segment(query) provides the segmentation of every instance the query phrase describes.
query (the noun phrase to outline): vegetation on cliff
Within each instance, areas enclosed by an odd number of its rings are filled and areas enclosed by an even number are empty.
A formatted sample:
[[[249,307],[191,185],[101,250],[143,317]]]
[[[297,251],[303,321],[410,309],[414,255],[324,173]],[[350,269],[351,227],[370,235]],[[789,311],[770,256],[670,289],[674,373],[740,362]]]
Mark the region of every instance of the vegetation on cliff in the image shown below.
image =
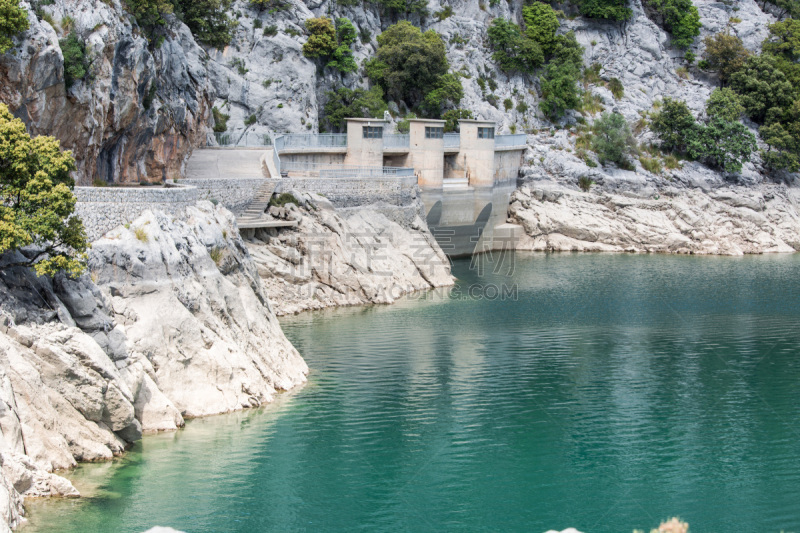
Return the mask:
[[[74,184],[69,172],[76,168],[71,152],[61,151],[57,140],[46,136],[30,137],[22,121],[12,116],[5,104],[0,103],[0,254],[26,247],[24,258],[13,264],[32,266],[39,275],[53,274],[62,270],[76,276],[85,269],[87,241],[81,219],[73,215],[76,199],[72,191]]]
[[[0,0],[0,53],[4,53],[10,49],[12,45],[12,38],[19,33],[28,29],[28,21],[26,11],[20,7],[18,0]]]

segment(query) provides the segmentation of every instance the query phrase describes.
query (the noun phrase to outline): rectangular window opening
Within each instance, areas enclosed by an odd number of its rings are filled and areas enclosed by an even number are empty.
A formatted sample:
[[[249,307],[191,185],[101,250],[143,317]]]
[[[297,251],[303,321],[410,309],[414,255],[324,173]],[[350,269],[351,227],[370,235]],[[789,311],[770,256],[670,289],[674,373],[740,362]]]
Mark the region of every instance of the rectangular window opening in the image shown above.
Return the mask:
[[[495,127],[478,127],[478,139],[494,139],[495,135]]]
[[[444,127],[425,127],[425,138],[432,139],[442,139],[444,134]]]
[[[383,127],[369,126],[363,126],[363,138],[373,139],[382,138],[383,136]]]

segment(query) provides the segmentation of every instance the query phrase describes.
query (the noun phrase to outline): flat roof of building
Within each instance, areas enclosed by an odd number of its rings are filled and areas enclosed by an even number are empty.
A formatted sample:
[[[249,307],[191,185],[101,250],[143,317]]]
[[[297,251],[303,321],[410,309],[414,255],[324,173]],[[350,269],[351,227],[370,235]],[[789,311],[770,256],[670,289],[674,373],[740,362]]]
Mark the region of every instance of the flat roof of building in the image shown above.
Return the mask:
[[[411,119],[406,119],[410,122],[423,122],[432,123],[443,124],[447,121],[438,119],[415,118],[409,118]]]
[[[379,122],[386,123],[385,119],[379,118],[347,118],[344,120],[348,121],[359,122]]]
[[[473,119],[461,119],[460,118],[459,123],[470,123],[489,124],[496,125],[496,122],[494,121],[479,120]]]

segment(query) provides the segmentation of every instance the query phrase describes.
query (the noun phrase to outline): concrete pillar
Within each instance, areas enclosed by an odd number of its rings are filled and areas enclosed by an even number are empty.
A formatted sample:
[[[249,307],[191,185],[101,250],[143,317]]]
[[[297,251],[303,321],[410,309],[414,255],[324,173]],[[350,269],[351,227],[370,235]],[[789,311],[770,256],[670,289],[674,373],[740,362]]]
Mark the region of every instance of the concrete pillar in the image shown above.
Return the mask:
[[[444,170],[444,145],[443,134],[445,121],[429,119],[409,119],[410,126],[409,133],[409,164],[414,168],[418,178],[418,183],[421,188],[442,189]]]
[[[344,164],[350,166],[383,167],[383,133],[385,132],[386,122],[380,119],[347,118],[347,151]]]
[[[459,158],[463,159],[470,186],[475,187],[491,187],[494,183],[494,175],[495,143],[494,136],[496,128],[495,122],[489,121],[467,120],[460,120],[460,147]],[[479,136],[480,132],[484,136]]]

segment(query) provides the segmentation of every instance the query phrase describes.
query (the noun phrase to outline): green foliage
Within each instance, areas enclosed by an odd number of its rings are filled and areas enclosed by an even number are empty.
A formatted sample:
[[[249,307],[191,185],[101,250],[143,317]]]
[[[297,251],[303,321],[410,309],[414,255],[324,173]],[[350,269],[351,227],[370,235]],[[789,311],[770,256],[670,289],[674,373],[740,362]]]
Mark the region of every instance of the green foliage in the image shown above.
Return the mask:
[[[337,46],[336,31],[333,21],[327,17],[320,17],[318,18],[310,18],[305,21],[306,28],[310,35],[306,43],[303,45],[302,50],[304,56],[310,59],[331,57]]]
[[[556,33],[560,24],[555,12],[550,5],[539,1],[535,1],[523,8],[523,19],[525,23],[525,34],[528,38],[537,43],[544,53],[548,54],[552,52],[556,37]]]
[[[19,6],[19,0],[0,0],[0,54],[7,52],[13,44],[12,38],[19,33],[27,30],[29,26],[26,10]]]
[[[544,53],[537,42],[525,36],[517,25],[503,18],[497,18],[492,23],[488,31],[489,43],[494,51],[493,58],[503,72],[514,72],[531,73],[544,63]]]
[[[687,150],[690,157],[703,160],[712,165],[726,172],[737,173],[741,171],[743,163],[749,161],[752,153],[756,150],[757,146],[755,137],[746,126],[737,121],[729,121],[713,116],[707,125],[698,125],[688,139]]]
[[[585,176],[581,176],[578,181],[578,185],[581,190],[585,192],[589,191],[594,182],[591,178]]]
[[[445,107],[457,105],[464,94],[459,77],[448,73],[449,66],[444,42],[439,34],[432,30],[424,32],[407,21],[401,21],[389,27],[377,37],[378,49],[375,57],[366,63],[366,72],[372,82],[382,88],[387,98],[396,101],[403,101],[411,107],[419,107],[422,112],[431,116],[438,117]]]
[[[59,45],[61,49],[64,60],[64,74],[65,86],[69,89],[76,81],[85,79],[89,72],[89,62],[84,41],[73,31],[66,38],[59,40]]]
[[[686,104],[682,101],[669,98],[665,98],[660,111],[653,116],[650,127],[653,132],[660,140],[662,149],[671,152],[680,152],[686,149],[687,138],[696,127],[696,120]]]
[[[275,13],[279,11],[283,11],[288,9],[292,6],[285,0],[250,0],[250,5],[256,8],[260,11],[266,10],[270,13]]]
[[[506,111],[510,111],[513,107],[513,102],[511,98],[506,98],[503,103]]]
[[[767,117],[767,112],[774,108],[784,109],[789,107],[794,100],[795,90],[782,71],[778,68],[776,59],[768,54],[749,57],[742,68],[730,76],[730,88],[740,96],[741,102],[750,118],[756,122],[763,123]]]
[[[124,3],[128,10],[134,17],[137,23],[152,42],[155,36],[156,30],[166,25],[165,15],[173,13],[174,7],[170,0],[124,0]]]
[[[772,4],[779,8],[778,18],[782,19],[787,16],[797,19],[800,15],[800,2],[797,0],[762,0],[762,9],[766,7],[766,3]]]
[[[448,5],[439,11],[434,13],[435,17],[440,21],[442,21],[448,18],[454,14],[452,7]]]
[[[444,132],[454,132],[458,130],[459,120],[466,119],[464,120],[474,119],[474,116],[471,110],[461,109],[452,109],[443,113],[441,118],[445,120]]]
[[[771,55],[784,57],[791,61],[796,61],[800,60],[800,20],[788,19],[788,20],[774,23],[769,25],[770,35],[764,42],[762,46],[762,51]]]
[[[577,0],[577,4],[581,14],[589,18],[593,18],[606,19],[620,21],[628,20],[632,16],[632,11],[628,6],[627,0]]]
[[[528,105],[524,102],[519,102],[516,107],[517,113],[518,111],[521,115],[527,112],[529,108],[528,109]]]
[[[591,143],[592,149],[598,156],[600,163],[613,162],[623,168],[630,168],[631,164],[628,157],[635,146],[634,140],[628,123],[620,113],[604,113],[601,118],[595,121],[592,128],[594,135]]]
[[[737,121],[745,111],[744,107],[741,103],[739,96],[729,88],[716,88],[711,94],[706,104],[706,112],[709,117],[714,117],[729,121]]]
[[[296,205],[300,206],[300,202],[297,199],[293,194],[288,192],[285,192],[271,198],[269,204],[271,206],[283,207],[290,203]]]
[[[220,49],[230,44],[233,31],[238,23],[231,19],[227,13],[231,6],[233,0],[173,0],[175,14],[188,26],[198,42]]]
[[[22,121],[13,117],[5,104],[0,103],[0,254],[30,246],[34,248],[17,265],[32,266],[39,275],[51,275],[63,270],[72,275],[78,275],[85,270],[88,243],[82,222],[74,213],[76,199],[72,191],[74,183],[69,173],[76,168],[72,153],[60,151],[58,140],[47,136],[30,137]]]
[[[406,16],[413,15],[427,16],[428,12],[427,6],[428,2],[427,0],[369,0],[378,5],[392,16],[398,16],[402,15]]]
[[[762,153],[762,158],[768,167],[776,170],[783,169],[793,172],[800,171],[800,100],[796,100],[794,104],[782,113],[773,112],[768,119],[768,123],[760,128],[759,132],[761,137],[769,146],[768,151]]]
[[[608,83],[608,87],[612,94],[615,99],[617,100],[621,99],[624,95],[624,88],[621,81],[617,78],[612,78]]]
[[[214,123],[213,131],[217,133],[223,133],[227,131],[227,122],[230,116],[221,112],[217,107],[213,107],[212,112]]]
[[[402,120],[398,121],[397,126],[397,131],[404,134],[409,133],[410,129],[410,119],[418,118],[415,113],[409,113]]]
[[[145,228],[141,227],[136,227],[138,228],[134,228],[134,234],[135,238],[141,242],[145,243],[149,242],[149,236]]]
[[[573,31],[563,35],[557,36],[554,47],[553,58],[547,66],[544,75],[539,79],[543,97],[540,102],[540,107],[545,114],[552,119],[560,118],[569,109],[576,109],[581,103],[580,92],[577,84],[582,68],[582,47],[577,43]]]
[[[382,116],[387,107],[383,99],[381,87],[375,86],[368,91],[360,88],[352,90],[344,87],[326,93],[327,101],[324,107],[323,123],[330,129],[341,130],[345,125],[344,118],[353,117],[372,118]]]
[[[642,155],[644,156],[640,156],[639,160],[643,168],[647,171],[654,174],[659,175],[662,173],[662,164],[660,160],[656,157],[649,157]]]
[[[677,48],[687,49],[694,43],[694,39],[698,36],[701,25],[697,8],[693,5],[691,0],[646,0],[645,6],[649,14],[659,25],[672,34],[672,42]]]
[[[750,54],[738,37],[727,33],[719,33],[715,35],[704,38],[705,49],[703,56],[703,61],[701,68],[716,71],[719,75],[721,83],[725,85],[733,73],[741,69]]]
[[[269,25],[265,26],[263,31],[263,35],[269,37],[277,35],[278,31],[278,29],[277,25],[272,24],[274,25]]]
[[[257,118],[255,114],[251,114],[244,122],[244,125],[248,127],[255,124],[257,122]]]

